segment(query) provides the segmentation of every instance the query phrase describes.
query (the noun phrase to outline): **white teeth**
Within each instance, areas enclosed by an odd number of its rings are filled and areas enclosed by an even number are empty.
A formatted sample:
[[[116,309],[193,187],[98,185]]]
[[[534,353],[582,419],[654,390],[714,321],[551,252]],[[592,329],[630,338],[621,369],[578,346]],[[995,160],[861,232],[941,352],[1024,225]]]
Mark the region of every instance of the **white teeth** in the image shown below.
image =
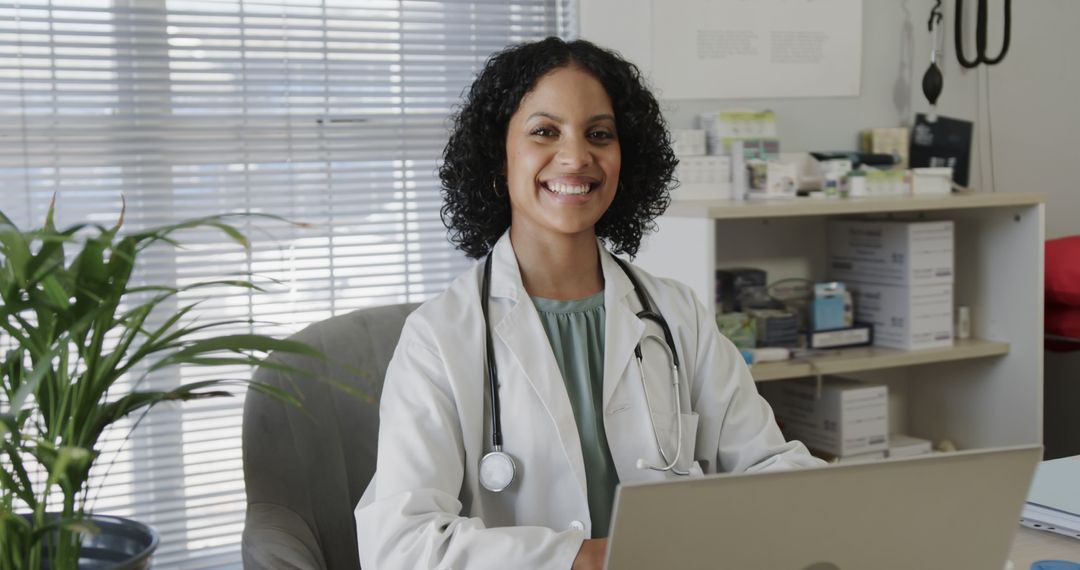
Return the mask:
[[[547,184],[547,188],[555,193],[567,195],[577,195],[586,194],[590,189],[590,184],[574,185],[570,185],[554,182]]]

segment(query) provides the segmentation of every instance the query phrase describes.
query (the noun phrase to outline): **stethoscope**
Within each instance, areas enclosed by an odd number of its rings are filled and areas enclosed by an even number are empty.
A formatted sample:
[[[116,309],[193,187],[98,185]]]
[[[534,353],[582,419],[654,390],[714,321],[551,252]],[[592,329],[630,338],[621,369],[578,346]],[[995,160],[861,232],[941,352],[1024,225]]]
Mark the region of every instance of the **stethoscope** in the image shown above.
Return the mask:
[[[497,372],[488,313],[492,258],[490,253],[485,262],[481,288],[481,307],[485,325],[486,365],[491,411],[491,450],[481,457],[479,468],[479,480],[482,487],[493,492],[500,492],[508,488],[515,479],[517,471],[516,463],[510,455],[502,451],[501,419]],[[654,310],[647,293],[634,276],[627,263],[613,257],[633,286],[642,310],[635,315],[640,319],[651,321],[657,324],[663,332],[663,343],[669,358],[674,396],[675,419],[677,426],[676,448],[674,457],[670,459],[660,440],[653,417],[653,411],[647,388],[648,383],[643,365],[643,357],[640,342],[634,351],[657,448],[665,464],[653,465],[640,458],[635,465],[640,469],[649,469],[659,471],[668,471],[677,475],[688,476],[690,471],[675,468],[679,460],[682,448],[683,433],[681,417],[681,399],[678,370],[679,363],[673,337],[666,321],[660,313]],[[661,341],[657,335],[647,335],[644,340]]]
[[[996,57],[987,57],[987,36],[988,4],[987,0],[978,0],[976,16],[976,50],[975,57],[969,60],[965,56],[962,34],[963,26],[963,0],[956,0],[956,5],[954,27],[955,48],[958,61],[963,67],[969,69],[974,68],[981,64],[989,65],[996,65],[1004,59],[1009,48],[1011,32],[1011,0],[1004,0],[1004,19],[1002,41],[1000,52]]]

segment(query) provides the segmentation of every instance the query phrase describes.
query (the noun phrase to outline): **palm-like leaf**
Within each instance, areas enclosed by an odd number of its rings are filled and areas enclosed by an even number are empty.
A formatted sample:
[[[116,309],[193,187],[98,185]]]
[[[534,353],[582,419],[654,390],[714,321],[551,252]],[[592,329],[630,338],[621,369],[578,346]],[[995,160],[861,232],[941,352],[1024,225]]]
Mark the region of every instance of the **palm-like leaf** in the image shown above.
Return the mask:
[[[137,369],[144,375],[173,366],[259,365],[285,368],[280,364],[263,358],[274,350],[321,358],[319,353],[305,344],[253,334],[209,335],[247,320],[221,320],[199,324],[186,324],[196,303],[168,311],[165,304],[191,288],[228,286],[260,290],[248,280],[209,281],[180,288],[158,285],[134,287],[129,285],[140,253],[155,243],[178,245],[175,232],[209,226],[243,247],[250,247],[246,237],[227,222],[236,215],[206,217],[121,236],[119,222],[112,228],[85,224],[57,230],[51,206],[43,228],[22,232],[0,211],[0,331],[14,343],[0,362],[0,452],[0,568],[38,568],[46,541],[53,550],[49,558],[56,567],[74,567],[78,550],[77,532],[84,530],[83,513],[87,478],[97,456],[97,443],[107,426],[161,403],[231,395],[225,388],[244,381],[223,379],[196,382],[161,391],[139,389],[142,377],[132,379],[136,388],[118,397],[109,392]],[[254,389],[291,404],[300,403],[290,393],[275,387],[251,384]],[[28,464],[36,464],[48,474],[44,483],[31,476]],[[62,490],[63,505],[49,505],[49,496],[57,489]],[[46,523],[45,509],[61,510],[58,518]],[[33,511],[29,519],[13,514],[17,507]],[[60,533],[56,542],[42,539],[52,533]],[[147,327],[152,315],[162,324]],[[66,253],[70,247],[79,248],[73,257]]]

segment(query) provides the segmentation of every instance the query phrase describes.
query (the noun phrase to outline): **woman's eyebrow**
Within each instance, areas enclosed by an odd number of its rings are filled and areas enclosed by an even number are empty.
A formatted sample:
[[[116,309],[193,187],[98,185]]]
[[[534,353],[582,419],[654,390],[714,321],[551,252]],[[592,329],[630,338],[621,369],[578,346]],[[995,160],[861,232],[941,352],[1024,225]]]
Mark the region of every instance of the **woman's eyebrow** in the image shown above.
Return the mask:
[[[530,115],[527,120],[530,120],[537,117],[543,117],[558,123],[562,123],[566,121],[558,116],[551,113],[540,111],[541,112],[536,112]],[[599,114],[593,116],[588,119],[588,123],[594,123],[603,120],[608,120],[615,121],[615,117],[610,114]]]

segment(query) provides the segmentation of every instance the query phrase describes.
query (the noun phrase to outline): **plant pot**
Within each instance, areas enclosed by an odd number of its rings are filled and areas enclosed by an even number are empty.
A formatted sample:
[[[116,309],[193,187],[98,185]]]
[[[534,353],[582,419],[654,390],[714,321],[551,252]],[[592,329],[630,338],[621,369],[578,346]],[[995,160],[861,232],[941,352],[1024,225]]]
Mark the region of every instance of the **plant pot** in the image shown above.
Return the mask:
[[[119,517],[100,515],[88,515],[87,519],[101,531],[95,535],[83,535],[78,566],[78,570],[149,570],[153,552],[158,548],[159,536],[151,527],[133,520]],[[47,554],[41,567],[52,569]],[[49,518],[57,516],[52,513],[45,515]]]

